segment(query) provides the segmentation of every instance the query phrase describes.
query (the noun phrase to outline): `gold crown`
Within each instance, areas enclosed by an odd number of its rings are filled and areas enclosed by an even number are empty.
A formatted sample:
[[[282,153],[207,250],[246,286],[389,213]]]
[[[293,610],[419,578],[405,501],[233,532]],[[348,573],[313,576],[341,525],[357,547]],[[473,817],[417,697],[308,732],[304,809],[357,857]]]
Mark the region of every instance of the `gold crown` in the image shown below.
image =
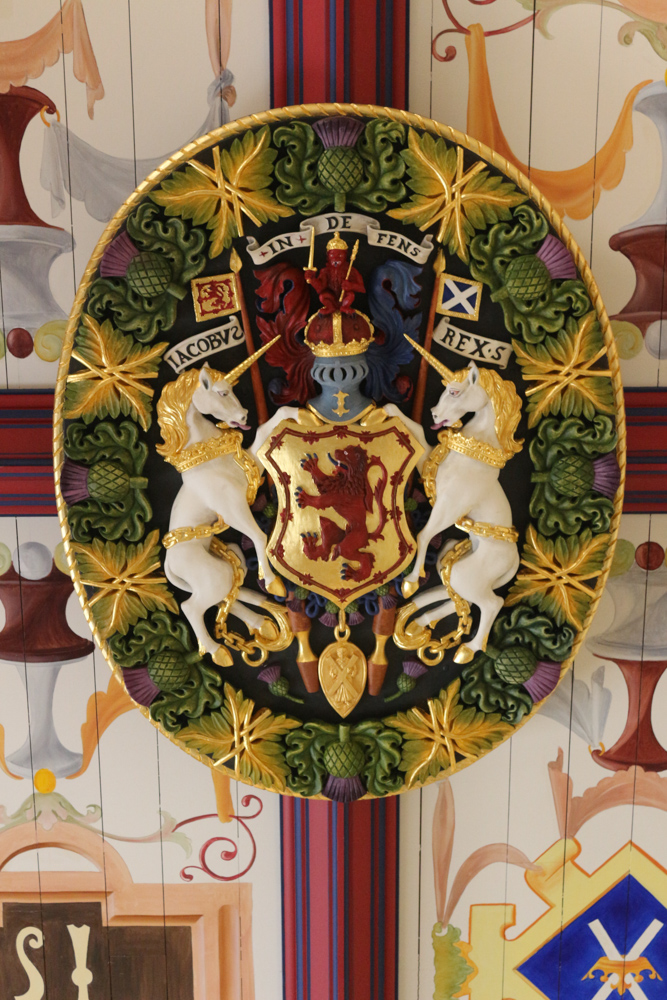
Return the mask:
[[[348,249],[348,244],[341,238],[339,233],[337,231],[334,236],[328,243],[326,247],[327,251],[333,250],[337,250]]]
[[[367,323],[370,336],[357,340],[344,341],[342,331],[342,316],[340,312],[331,313],[333,340],[329,343],[324,342],[312,343],[309,339],[308,334],[312,321],[318,317],[319,313],[313,314],[308,321],[304,333],[305,343],[316,357],[339,357],[357,355],[365,352],[374,339],[374,326],[366,315],[355,310]]]

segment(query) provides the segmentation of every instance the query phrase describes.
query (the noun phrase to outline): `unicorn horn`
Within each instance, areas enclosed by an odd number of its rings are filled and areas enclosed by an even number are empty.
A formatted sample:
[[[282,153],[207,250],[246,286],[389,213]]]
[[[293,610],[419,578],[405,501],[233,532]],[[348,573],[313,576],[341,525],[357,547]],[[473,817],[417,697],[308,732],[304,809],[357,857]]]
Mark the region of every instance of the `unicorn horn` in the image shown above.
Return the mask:
[[[280,334],[265,344],[228,373],[222,376],[227,383],[232,386],[237,382],[242,374],[270,348],[280,339]]]
[[[426,360],[438,373],[441,377],[444,385],[454,380],[454,373],[435,357],[406,334],[404,334],[406,339]]]

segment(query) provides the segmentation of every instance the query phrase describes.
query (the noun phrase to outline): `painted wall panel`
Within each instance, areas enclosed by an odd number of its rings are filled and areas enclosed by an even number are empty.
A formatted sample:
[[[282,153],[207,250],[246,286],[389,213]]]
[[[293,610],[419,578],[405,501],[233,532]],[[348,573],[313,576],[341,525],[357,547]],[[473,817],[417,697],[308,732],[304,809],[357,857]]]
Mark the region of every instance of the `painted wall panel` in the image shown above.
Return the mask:
[[[638,666],[657,662],[662,614],[663,563],[653,571],[626,564],[602,605],[590,638],[551,706],[500,750],[450,781],[451,803],[438,785],[404,795],[400,806],[399,999],[469,996],[476,1000],[546,996],[594,997],[602,971],[561,989],[547,944],[568,945],[560,929],[629,876],[666,906],[663,770],[603,769],[591,752],[616,745],[628,720],[628,689],[617,664],[595,654],[595,637],[613,632],[626,597],[638,607],[630,621]],[[185,911],[205,910],[189,935],[195,947],[213,934],[228,950],[223,972],[206,965],[206,948],[195,949],[195,997],[283,997],[282,887],[279,801],[272,795],[232,787],[231,808],[244,822],[221,823],[210,774],[156,734],[135,709],[120,714],[121,701],[107,700],[110,672],[97,652],[61,669],[50,706],[58,738],[73,754],[92,749],[87,768],[77,777],[59,776],[49,807],[36,824],[31,809],[33,768],[19,781],[0,771],[0,842],[39,843],[39,850],[17,854],[0,870],[0,899],[11,889],[48,906],[59,876],[90,878],[90,892],[100,893],[127,869],[130,880],[104,901],[102,921],[126,920],[128,909],[163,928]],[[664,80],[664,5],[642,8],[634,36],[624,27],[637,13],[630,3],[536,4],[541,20],[503,31],[533,14],[531,3],[415,0],[409,10],[409,108],[467,131],[469,98],[481,84],[479,55],[472,71],[464,30],[478,22],[489,35],[484,41],[488,76],[502,132],[513,155],[535,170],[557,174],[594,160],[596,179],[605,166],[603,153],[629,95],[641,81]],[[87,27],[105,90],[90,119],[85,86],[74,77],[71,53],[31,81],[59,107],[62,125],[91,148],[89,167],[126,159],[130,191],[149,160],[159,161],[194,135],[208,113],[207,91],[213,76],[206,35],[205,6],[133,0],[127,4],[84,5]],[[583,215],[567,221],[593,267],[610,314],[618,314],[632,297],[636,276],[633,265],[608,241],[647,212],[660,188],[662,161],[658,127],[646,114],[627,112],[604,189]],[[106,223],[64,190],[58,216],[40,179],[46,126],[37,115],[28,126],[21,149],[21,174],[31,206],[41,219],[70,233],[76,246],[34,277],[48,284],[60,309],[67,313],[87,260]],[[237,91],[232,118],[269,107],[282,26],[269,23],[286,5],[248,0],[233,4],[228,64]],[[31,731],[26,685],[35,693],[39,675],[33,668],[2,661],[0,718],[8,767]],[[636,548],[649,541],[667,546],[663,491],[644,478],[633,487],[633,506],[622,522],[621,538]],[[635,329],[618,328],[624,380],[632,388],[663,386],[665,360],[656,357],[661,331],[654,332],[652,355]],[[345,3],[322,4],[322,14],[340,16],[333,43],[339,93],[314,93],[333,84],[318,71],[310,77],[314,101],[369,85],[369,67],[355,62],[344,75]],[[33,353],[21,359],[6,351],[0,363],[0,387],[22,390],[53,387],[57,362]],[[0,41],[27,37],[62,10],[57,0],[18,4],[0,2]],[[0,540],[11,555],[23,543],[40,542],[53,554],[59,538],[54,517],[1,517]],[[446,919],[462,936],[441,949],[436,986],[432,931],[447,896],[462,890]],[[650,707],[656,738],[667,746],[667,679],[661,677]],[[635,943],[616,929],[634,910],[611,901],[604,920],[621,955]],[[448,815],[455,823],[447,885],[440,870],[438,894],[432,856],[441,857]],[[307,8],[305,45],[320,49],[332,40]],[[659,938],[645,951],[663,980],[643,979],[644,995],[659,997],[667,974],[654,957]],[[651,403],[640,433],[659,441],[657,404]],[[568,840],[563,826],[584,814],[583,794],[592,814]],[[87,634],[73,598],[66,614],[74,633]],[[574,802],[553,796],[561,775],[572,781]],[[158,965],[174,968],[176,944],[166,939]],[[639,478],[647,457],[644,436],[632,466]],[[477,873],[466,882],[465,860],[479,851]],[[216,894],[226,902],[218,919],[207,910]],[[356,37],[367,10],[347,18]],[[656,598],[645,611],[642,601],[649,593]],[[646,764],[638,742],[634,760]],[[56,827],[73,839],[50,836]],[[441,62],[449,45],[456,56]],[[4,300],[10,291],[0,273]]]

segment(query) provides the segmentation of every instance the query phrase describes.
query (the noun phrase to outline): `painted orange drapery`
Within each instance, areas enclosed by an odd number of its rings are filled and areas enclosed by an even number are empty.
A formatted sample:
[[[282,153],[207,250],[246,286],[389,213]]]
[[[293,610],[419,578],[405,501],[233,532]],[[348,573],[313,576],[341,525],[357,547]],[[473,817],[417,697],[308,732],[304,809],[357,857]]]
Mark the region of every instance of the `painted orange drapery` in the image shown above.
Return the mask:
[[[632,106],[636,95],[649,81],[643,81],[631,89],[626,98],[614,128],[607,141],[590,160],[578,167],[559,171],[550,171],[526,166],[514,154],[503,133],[495,106],[487,64],[484,32],[480,24],[469,25],[470,34],[465,39],[469,62],[469,89],[467,119],[467,133],[490,147],[527,175],[561,215],[567,215],[574,219],[584,219],[590,215],[599,200],[601,189],[610,190],[619,184],[623,176],[625,165],[625,157],[633,142],[632,123]]]
[[[135,704],[125,690],[115,675],[111,675],[107,691],[98,691],[88,698],[86,720],[81,728],[83,757],[80,769],[67,777],[71,779],[78,777],[86,771],[101,737],[111,723],[121,715],[135,708]]]
[[[41,76],[45,68],[54,65],[62,53],[73,53],[73,69],[75,78],[86,85],[88,115],[93,118],[95,101],[104,98],[104,90],[89,35],[81,0],[65,0],[61,10],[41,28],[26,38],[0,42],[0,92],[7,92],[11,85],[22,86],[29,80]]]

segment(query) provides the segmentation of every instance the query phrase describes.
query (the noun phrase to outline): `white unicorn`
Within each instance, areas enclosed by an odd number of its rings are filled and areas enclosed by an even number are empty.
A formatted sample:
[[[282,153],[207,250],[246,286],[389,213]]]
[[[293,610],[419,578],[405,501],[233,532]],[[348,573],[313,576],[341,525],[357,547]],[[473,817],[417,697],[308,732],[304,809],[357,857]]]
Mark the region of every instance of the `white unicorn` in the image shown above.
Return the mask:
[[[403,580],[403,595],[410,598],[417,591],[427,549],[433,538],[455,523],[470,534],[471,550],[451,565],[449,580],[451,590],[480,611],[480,621],[474,638],[457,650],[455,661],[461,663],[469,662],[477,650],[484,650],[492,626],[503,604],[503,599],[494,592],[513,578],[520,564],[516,530],[512,526],[512,513],[508,499],[499,481],[500,468],[520,450],[523,443],[513,437],[521,417],[521,403],[513,384],[489,369],[479,370],[473,361],[469,368],[454,373],[408,337],[412,344],[439,373],[446,388],[432,411],[433,429],[441,431],[438,445],[431,450],[420,426],[407,418],[392,403],[384,407],[386,411],[401,418],[429,453],[420,469],[425,490],[433,505],[429,519],[417,538],[417,550],[413,569]],[[415,620],[418,625],[431,627],[456,610],[446,585],[426,590],[414,599],[412,611],[430,608]],[[450,538],[438,555],[438,565],[456,542]],[[460,418],[469,413],[474,414],[461,430]]]
[[[254,635],[275,639],[275,626],[271,620],[244,605],[260,607],[266,604],[266,597],[240,585],[246,568],[241,550],[236,545],[216,546],[234,554],[222,559],[210,550],[217,545],[212,536],[230,526],[253,541],[259,563],[259,574],[264,578],[268,593],[284,595],[284,585],[271,568],[266,555],[266,537],[257,524],[250,509],[260,482],[260,470],[251,456],[243,450],[241,430],[247,430],[247,412],[235,396],[232,388],[242,373],[273,344],[273,340],[227,374],[212,369],[206,364],[200,369],[189,370],[164,387],[157,405],[157,416],[164,443],[155,449],[182,474],[182,485],[172,506],[168,533],[162,541],[166,548],[165,573],[170,582],[191,595],[181,606],[196,635],[201,649],[211,654],[215,662],[226,666],[232,662],[228,651],[212,638],[204,622],[204,615],[211,606],[224,604],[235,591],[235,597],[226,610],[243,621]],[[217,418],[217,427],[205,415]]]

